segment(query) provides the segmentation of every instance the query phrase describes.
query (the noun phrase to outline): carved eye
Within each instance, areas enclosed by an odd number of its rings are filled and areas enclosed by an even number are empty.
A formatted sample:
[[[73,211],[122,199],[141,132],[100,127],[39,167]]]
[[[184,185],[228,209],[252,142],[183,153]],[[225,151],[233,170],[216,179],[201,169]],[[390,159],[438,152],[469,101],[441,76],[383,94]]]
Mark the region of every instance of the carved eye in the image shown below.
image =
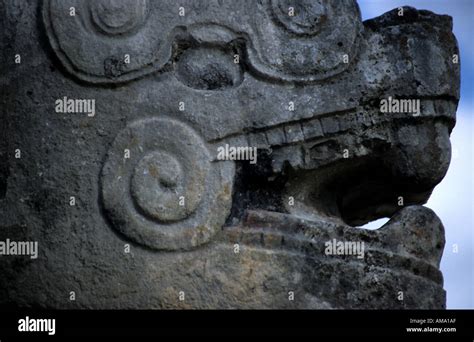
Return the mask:
[[[146,18],[148,7],[147,0],[97,0],[88,3],[90,13],[93,23],[97,29],[106,34],[115,35],[130,33],[143,24]]]

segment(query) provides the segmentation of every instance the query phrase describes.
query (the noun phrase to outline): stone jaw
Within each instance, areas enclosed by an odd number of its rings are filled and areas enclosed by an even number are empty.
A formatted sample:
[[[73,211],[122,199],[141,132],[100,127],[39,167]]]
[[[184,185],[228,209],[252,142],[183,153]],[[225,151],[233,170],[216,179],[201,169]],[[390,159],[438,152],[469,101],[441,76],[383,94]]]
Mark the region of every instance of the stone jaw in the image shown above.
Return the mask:
[[[394,309],[436,309],[445,308],[445,292],[442,288],[444,279],[438,268],[444,246],[444,228],[438,217],[431,210],[421,206],[410,206],[401,210],[379,230],[371,231],[325,221],[307,221],[289,215],[259,211],[250,211],[241,226],[226,228],[223,238],[231,246],[236,243],[241,244],[241,254],[236,269],[247,268],[243,264],[262,259],[272,263],[272,272],[264,272],[255,284],[246,283],[249,288],[258,288],[257,284],[270,283],[279,276],[283,275],[285,285],[280,291],[262,290],[268,307],[326,309],[339,309],[346,308],[371,309],[383,307]],[[366,257],[325,255],[325,243],[333,240],[342,241],[364,241]],[[422,303],[418,301],[418,291],[407,290],[404,294],[404,301],[398,300],[397,295],[401,288],[415,289],[421,286],[432,295],[423,298]],[[292,303],[288,303],[285,288],[295,289],[299,301]],[[251,307],[257,308],[259,303],[253,303]],[[361,292],[361,287],[366,287],[365,291]]]

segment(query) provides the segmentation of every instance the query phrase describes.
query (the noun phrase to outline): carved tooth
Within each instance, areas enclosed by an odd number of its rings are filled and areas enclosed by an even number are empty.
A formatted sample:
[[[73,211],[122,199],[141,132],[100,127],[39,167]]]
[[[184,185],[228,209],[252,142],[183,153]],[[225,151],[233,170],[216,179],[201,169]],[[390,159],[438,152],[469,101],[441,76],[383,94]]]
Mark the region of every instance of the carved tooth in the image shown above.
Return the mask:
[[[305,140],[304,139],[304,137],[300,123],[299,123],[294,124],[285,126],[285,134],[287,143],[292,143]]]
[[[323,130],[323,129],[319,120],[318,119],[314,119],[302,125],[303,131],[303,133],[305,137],[305,139],[310,139],[318,137],[322,137],[324,135]]]
[[[283,128],[279,127],[278,127],[271,129],[266,132],[266,136],[267,140],[271,147],[272,146],[278,146],[283,145],[286,141],[285,134]]]
[[[337,117],[333,116],[329,116],[321,119],[321,122],[323,130],[325,134],[330,134],[335,133],[339,131],[339,123]]]

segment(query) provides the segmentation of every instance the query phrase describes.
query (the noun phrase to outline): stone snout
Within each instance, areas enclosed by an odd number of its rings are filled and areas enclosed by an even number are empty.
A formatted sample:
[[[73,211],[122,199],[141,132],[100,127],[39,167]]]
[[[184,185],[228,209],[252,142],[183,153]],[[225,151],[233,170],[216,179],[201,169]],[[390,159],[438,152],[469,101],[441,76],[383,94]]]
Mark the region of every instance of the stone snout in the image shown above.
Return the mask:
[[[405,206],[426,203],[434,187],[444,178],[449,166],[451,155],[451,147],[449,136],[452,127],[456,104],[443,100],[422,102],[422,110],[419,116],[400,114],[386,114],[375,111],[367,114],[375,124],[370,127],[354,128],[350,131],[340,131],[327,138],[303,143],[304,158],[287,169],[288,177],[282,199],[287,211],[297,216],[308,219],[322,217],[355,226],[383,217],[390,217]],[[295,198],[291,203],[286,199]],[[440,108],[451,107],[446,111]]]

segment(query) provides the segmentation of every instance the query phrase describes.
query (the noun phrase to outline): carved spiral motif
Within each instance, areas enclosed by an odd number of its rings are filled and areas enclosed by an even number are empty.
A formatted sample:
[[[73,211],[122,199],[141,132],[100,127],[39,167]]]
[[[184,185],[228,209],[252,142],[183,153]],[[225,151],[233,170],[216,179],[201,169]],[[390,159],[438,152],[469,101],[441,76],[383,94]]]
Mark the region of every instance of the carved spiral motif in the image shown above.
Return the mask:
[[[244,2],[231,0],[220,1],[219,10],[206,10],[211,5],[208,0],[188,1],[186,6],[188,14],[180,18],[175,0],[43,0],[43,20],[50,43],[55,53],[70,73],[87,82],[104,84],[129,82],[162,69],[173,59],[173,44],[189,41],[192,35],[197,35],[197,41],[207,45],[223,47],[230,42],[246,50],[242,55],[252,71],[269,78],[291,82],[310,82],[323,80],[343,72],[357,59],[359,41],[364,29],[356,0],[265,0]],[[211,60],[208,67],[195,69],[200,76],[202,70],[207,75],[209,67],[223,81],[216,85],[212,80],[199,84],[194,84],[192,79],[177,70],[178,78],[191,88],[200,89],[228,89],[241,83],[241,70],[223,73],[220,65],[213,66]],[[206,56],[201,49],[196,49],[194,57]],[[234,13],[234,15],[216,17],[216,13]],[[71,8],[76,8],[75,14],[71,15]]]
[[[97,83],[117,83],[130,81],[161,68],[170,59],[174,23],[165,19],[170,14],[158,10],[162,1],[136,0],[44,0],[43,11],[43,19],[51,46],[63,64],[70,73],[88,82]]]
[[[98,0],[88,3],[88,5],[92,21],[98,30],[110,35],[115,35],[124,34],[132,31],[143,24],[146,18],[148,2],[147,0]]]
[[[265,16],[255,19],[253,27],[256,33],[253,49],[249,50],[250,65],[263,75],[288,81],[320,81],[336,75],[344,71],[356,59],[358,50],[358,39],[362,31],[363,27],[358,6],[354,0],[263,0],[257,7]]]
[[[224,223],[230,210],[233,174],[233,165],[228,163],[214,163],[205,144],[193,130],[183,123],[165,118],[153,118],[136,121],[117,135],[103,168],[101,180],[103,205],[113,226],[126,236],[136,242],[155,249],[166,250],[188,249],[209,241]]]
[[[270,5],[275,19],[285,26],[288,30],[294,32],[295,34],[312,35],[317,34],[328,18],[326,1],[322,0],[272,0]]]

